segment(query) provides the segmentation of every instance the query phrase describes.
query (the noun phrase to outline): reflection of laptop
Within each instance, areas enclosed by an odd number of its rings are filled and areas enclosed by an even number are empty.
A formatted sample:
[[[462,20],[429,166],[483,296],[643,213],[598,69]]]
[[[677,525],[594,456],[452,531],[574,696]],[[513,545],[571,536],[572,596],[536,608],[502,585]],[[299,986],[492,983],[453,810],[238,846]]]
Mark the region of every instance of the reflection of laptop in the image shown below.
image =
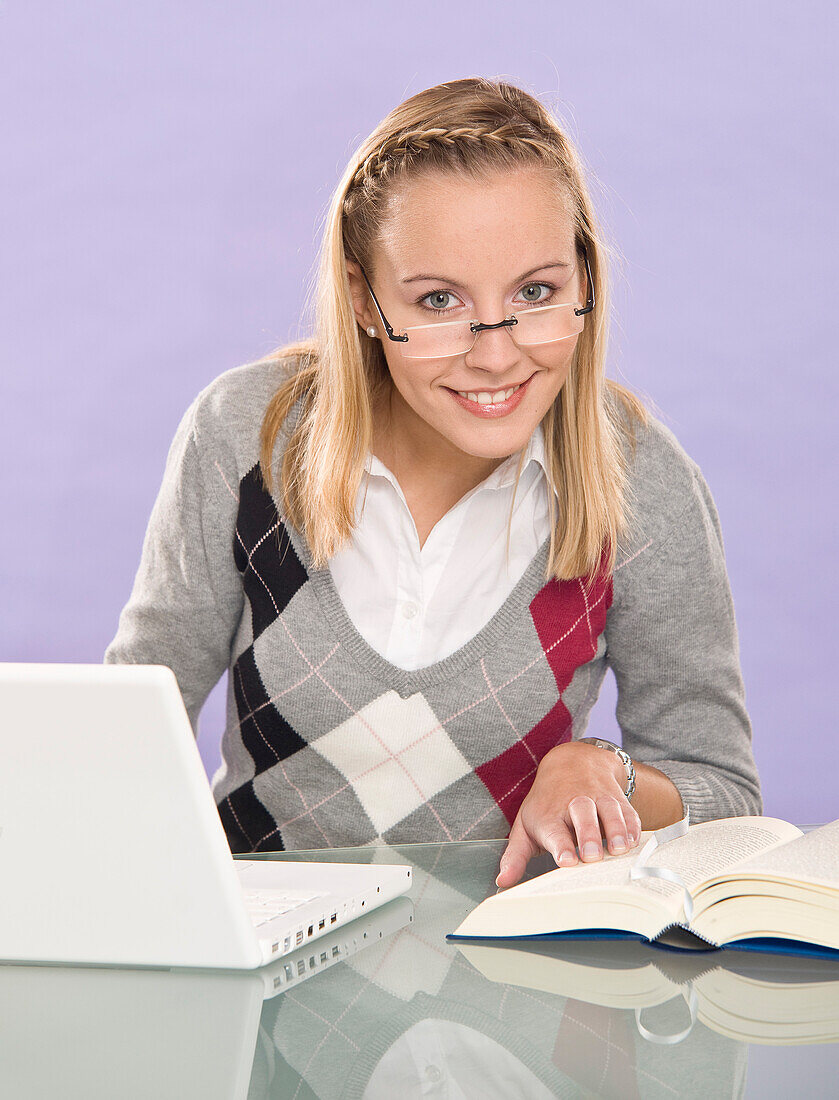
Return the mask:
[[[253,972],[263,982],[263,998],[269,1000],[334,965],[345,961],[366,947],[374,944],[413,923],[414,905],[408,897],[398,897],[366,916],[358,918],[347,925],[323,936],[315,943],[303,946],[290,954]]]
[[[410,867],[396,866],[232,860],[174,674],[161,666],[0,664],[0,879],[4,891],[0,914],[0,959],[101,964],[253,968],[291,951],[410,889]]]
[[[412,921],[413,906],[407,898],[399,898],[273,963],[256,971],[172,970],[0,965],[0,1097],[29,1100],[59,1097],[63,1100],[186,1100],[246,1100],[263,1003],[402,928]]]

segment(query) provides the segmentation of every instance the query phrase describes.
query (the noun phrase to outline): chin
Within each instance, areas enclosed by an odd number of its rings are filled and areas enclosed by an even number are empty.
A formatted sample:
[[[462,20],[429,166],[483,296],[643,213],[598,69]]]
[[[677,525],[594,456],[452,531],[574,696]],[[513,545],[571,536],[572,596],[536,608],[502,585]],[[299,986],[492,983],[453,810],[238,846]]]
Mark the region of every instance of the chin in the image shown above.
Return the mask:
[[[498,430],[488,432],[484,429],[489,425],[482,425],[483,431],[474,434],[470,433],[468,437],[450,437],[452,443],[465,453],[475,458],[491,460],[496,459],[504,459],[526,446],[537,424],[528,428],[515,430],[506,429],[499,425]]]

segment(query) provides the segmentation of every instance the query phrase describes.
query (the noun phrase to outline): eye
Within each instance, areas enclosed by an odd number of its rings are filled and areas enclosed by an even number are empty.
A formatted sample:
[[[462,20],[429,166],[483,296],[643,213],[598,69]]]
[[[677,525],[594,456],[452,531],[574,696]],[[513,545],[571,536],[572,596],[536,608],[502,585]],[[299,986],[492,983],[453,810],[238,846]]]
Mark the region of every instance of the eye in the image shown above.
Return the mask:
[[[546,304],[552,296],[556,288],[553,285],[545,283],[535,283],[524,286],[520,292],[523,297],[524,301],[533,304]],[[540,294],[541,290],[547,291],[545,294]]]
[[[450,307],[457,300],[454,295],[450,292],[442,290],[438,290],[425,295],[419,299],[417,304],[424,305],[438,315],[449,311],[446,307]]]

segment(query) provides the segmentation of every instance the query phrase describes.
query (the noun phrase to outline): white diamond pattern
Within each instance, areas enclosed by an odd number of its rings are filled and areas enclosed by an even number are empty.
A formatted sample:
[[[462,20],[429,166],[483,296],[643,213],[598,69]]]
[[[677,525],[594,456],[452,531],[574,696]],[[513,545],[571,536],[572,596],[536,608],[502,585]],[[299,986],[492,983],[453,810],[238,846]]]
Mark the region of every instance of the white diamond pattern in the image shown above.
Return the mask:
[[[311,747],[325,758],[346,777],[380,835],[459,778],[471,772],[472,768],[452,742],[422,694],[403,699],[394,691],[387,691],[339,726],[312,743]]]

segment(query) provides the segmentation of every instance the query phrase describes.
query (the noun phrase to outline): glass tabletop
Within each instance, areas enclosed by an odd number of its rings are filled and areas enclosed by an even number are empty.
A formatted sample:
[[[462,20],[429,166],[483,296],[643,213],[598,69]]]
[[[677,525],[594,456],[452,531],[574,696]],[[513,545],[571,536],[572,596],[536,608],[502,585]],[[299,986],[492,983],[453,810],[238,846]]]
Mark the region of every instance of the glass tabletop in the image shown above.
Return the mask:
[[[493,947],[448,943],[446,937],[493,887],[504,840],[271,853],[249,859],[412,864],[412,892],[257,972],[236,972],[0,965],[0,1096],[24,1100],[105,1100],[225,1100],[446,1097],[496,1099],[564,1097],[789,1097],[804,1089],[808,1096],[835,1096],[839,1070],[839,964],[730,952],[702,952],[688,957],[628,942]],[[550,867],[536,860],[530,875]]]
[[[636,1097],[789,1097],[806,1084],[808,1095],[834,1095],[839,1069],[839,963],[757,955],[744,952],[704,952],[688,956],[629,942],[534,944],[527,947],[455,945],[445,940],[472,908],[492,892],[505,840],[270,854],[265,858],[412,863],[413,922],[287,998],[265,1003],[261,1031],[280,1058],[282,1085],[257,1080],[259,1062],[254,1063],[253,1097],[294,1095],[298,1076],[316,1096]],[[318,1034],[302,1060],[295,1046],[299,1027]],[[554,867],[548,856],[530,863],[528,877]]]

